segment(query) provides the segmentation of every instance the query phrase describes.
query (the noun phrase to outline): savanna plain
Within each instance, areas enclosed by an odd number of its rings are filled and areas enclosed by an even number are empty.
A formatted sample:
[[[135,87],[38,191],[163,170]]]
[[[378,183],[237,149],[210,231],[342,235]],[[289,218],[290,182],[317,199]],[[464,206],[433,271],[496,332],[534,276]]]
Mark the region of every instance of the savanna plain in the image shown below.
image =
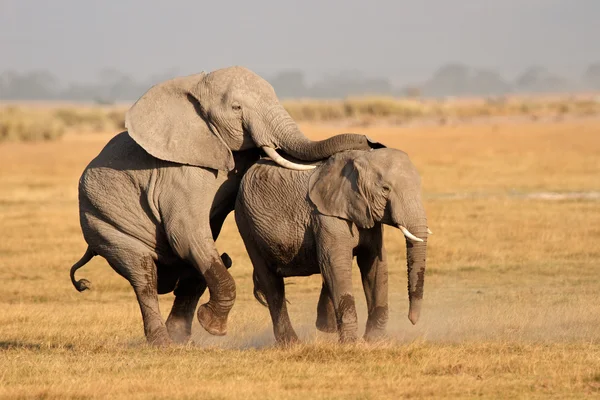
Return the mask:
[[[268,310],[256,302],[252,294],[252,269],[231,214],[216,245],[231,255],[238,296],[229,321],[228,336],[211,338],[195,320],[191,345],[163,349],[146,346],[138,304],[130,285],[97,256],[77,274],[92,281],[93,290],[78,294],[69,281],[69,268],[87,248],[78,226],[77,183],[82,170],[116,131],[93,134],[68,133],[55,142],[0,142],[0,398],[287,398],[291,399],[338,398],[567,398],[600,397],[600,119],[590,117],[556,120],[506,119],[487,122],[418,126],[370,125],[352,128],[331,123],[304,123],[300,125],[309,138],[318,139],[345,131],[361,132],[392,147],[405,150],[421,173],[425,205],[431,230],[422,317],[415,327],[408,320],[405,244],[401,232],[385,227],[390,276],[390,308],[389,337],[377,343],[338,344],[336,335],[317,332],[314,325],[321,277],[287,279],[290,317],[304,343],[283,349],[275,345]],[[361,327],[366,321],[366,307],[356,267],[354,285]],[[173,295],[161,296],[161,311],[166,318]]]

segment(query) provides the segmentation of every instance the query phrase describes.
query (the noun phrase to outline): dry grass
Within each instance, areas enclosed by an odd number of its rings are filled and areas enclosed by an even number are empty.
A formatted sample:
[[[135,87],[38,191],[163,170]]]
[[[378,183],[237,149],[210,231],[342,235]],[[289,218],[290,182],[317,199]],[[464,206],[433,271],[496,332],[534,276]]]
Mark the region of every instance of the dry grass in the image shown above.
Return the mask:
[[[445,123],[449,120],[465,120],[483,117],[528,117],[533,118],[575,116],[579,117],[596,115],[600,114],[600,102],[597,97],[586,95],[573,96],[545,97],[542,96],[532,97],[517,96],[485,99],[455,99],[445,100],[423,99],[406,99],[387,97],[359,97],[340,100],[291,100],[284,103],[285,107],[295,120],[304,121],[326,121],[350,119],[360,120],[368,124],[385,118],[389,122],[400,124],[416,120],[433,119]]]
[[[24,110],[14,107],[0,108],[0,142],[7,141],[45,141],[58,139],[65,133],[65,126],[62,122],[46,112],[42,112],[30,109]]]
[[[92,292],[76,293],[68,279],[68,268],[86,249],[78,224],[76,183],[85,165],[100,149],[111,135],[66,135],[64,141],[41,143],[7,143],[0,145],[0,319],[0,397],[13,398],[325,398],[476,397],[491,398],[538,397],[576,398],[600,396],[600,201],[579,199],[550,201],[523,198],[517,194],[544,191],[600,191],[600,121],[552,123],[506,123],[476,126],[413,128],[367,128],[361,131],[388,145],[406,150],[422,173],[427,210],[432,230],[422,320],[414,327],[407,320],[405,248],[398,230],[385,230],[390,263],[390,339],[378,344],[337,345],[335,336],[315,332],[314,324],[320,277],[288,279],[291,320],[305,343],[288,349],[275,348],[268,312],[252,298],[251,267],[232,219],[228,219],[217,245],[234,259],[232,271],[238,286],[238,298],[230,319],[230,334],[223,338],[210,337],[194,322],[193,345],[164,350],[149,348],[144,344],[141,319],[132,289],[98,257],[78,273],[94,283]],[[304,131],[315,139],[338,133],[338,128],[303,124]],[[357,274],[355,287],[361,324],[365,322],[365,309]],[[173,295],[161,296],[162,313],[167,315]]]
[[[124,129],[124,117],[127,107],[75,106],[64,106],[25,104],[0,106],[0,141],[45,141],[59,139],[66,131],[81,133],[96,133]]]
[[[600,98],[592,94],[581,94],[570,96],[508,96],[499,98],[449,99],[444,100],[383,97],[354,97],[341,100],[321,100],[309,99],[284,101],[284,106],[295,120],[309,122],[346,121],[357,126],[367,126],[383,122],[394,125],[418,122],[441,125],[464,122],[476,119],[519,117],[535,120],[542,119],[582,118],[600,115]],[[17,106],[0,104],[0,140],[30,140],[53,139],[60,137],[64,130],[78,133],[111,131],[123,129],[125,113],[129,105],[104,106],[96,105],[86,106],[71,104],[46,104],[24,103]],[[58,129],[60,134],[47,134],[48,129],[54,132]],[[24,125],[22,116],[26,116],[27,124]]]

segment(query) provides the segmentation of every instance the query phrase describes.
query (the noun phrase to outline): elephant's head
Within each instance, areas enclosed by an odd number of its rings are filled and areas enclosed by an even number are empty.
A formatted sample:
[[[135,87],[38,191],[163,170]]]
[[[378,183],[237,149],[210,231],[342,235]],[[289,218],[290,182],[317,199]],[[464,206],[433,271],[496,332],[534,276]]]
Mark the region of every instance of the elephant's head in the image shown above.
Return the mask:
[[[430,233],[421,197],[420,176],[405,152],[399,150],[386,148],[372,151],[348,151],[334,155],[317,169],[311,176],[309,186],[309,197],[320,213],[341,218],[352,222],[360,228],[369,229],[379,222],[399,228],[406,238],[409,300],[410,304],[409,319],[414,324],[418,321],[422,302],[426,261],[427,238]]]
[[[232,67],[173,79],[152,87],[127,111],[125,124],[131,137],[150,154],[160,159],[180,163],[222,170],[233,170],[234,163],[231,151],[243,150],[253,147],[262,147],[269,156],[284,167],[302,169],[312,168],[285,160],[274,151],[278,148],[299,160],[312,161],[326,158],[339,151],[351,149],[365,149],[383,147],[362,135],[343,134],[318,142],[308,140],[278,100],[271,85],[253,72],[243,67]]]

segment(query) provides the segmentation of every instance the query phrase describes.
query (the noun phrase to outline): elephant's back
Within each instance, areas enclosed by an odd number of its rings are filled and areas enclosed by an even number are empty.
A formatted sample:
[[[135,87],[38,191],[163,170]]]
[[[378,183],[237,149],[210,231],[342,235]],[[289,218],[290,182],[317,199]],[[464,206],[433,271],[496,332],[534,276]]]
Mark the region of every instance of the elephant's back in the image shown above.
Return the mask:
[[[90,163],[86,169],[103,168],[107,168],[124,171],[130,170],[151,169],[156,167],[155,163],[157,159],[149,154],[130,137],[127,130],[118,134],[111,139],[94,159]]]
[[[114,200],[119,197],[139,196],[142,186],[147,183],[156,167],[156,160],[142,149],[125,131],[112,138],[95,158],[88,164],[79,181],[79,192],[80,200],[88,200],[100,208],[103,202]]]
[[[310,205],[308,201],[308,180],[313,171],[298,171],[286,169],[276,165],[270,161],[260,160],[247,171],[242,180],[239,191],[235,210],[239,228],[242,235],[252,236],[257,245],[266,253],[271,253],[271,257],[276,257],[278,262],[285,263],[291,261],[291,258],[299,252],[305,244],[307,229],[310,219]]]
[[[305,171],[299,171],[287,169],[279,166],[269,160],[262,159],[255,163],[246,173],[241,181],[240,190],[241,199],[245,200],[251,206],[254,202],[263,207],[262,202],[269,202],[263,206],[268,208],[275,208],[281,211],[291,210],[292,204],[296,206],[304,202],[308,192],[308,182],[313,170]],[[274,204],[273,201],[279,201]]]

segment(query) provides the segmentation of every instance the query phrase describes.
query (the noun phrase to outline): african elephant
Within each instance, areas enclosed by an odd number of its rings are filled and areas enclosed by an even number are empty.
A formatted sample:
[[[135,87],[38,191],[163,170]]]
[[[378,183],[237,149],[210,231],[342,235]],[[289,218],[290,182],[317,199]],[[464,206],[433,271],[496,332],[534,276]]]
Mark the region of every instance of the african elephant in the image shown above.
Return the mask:
[[[388,275],[383,237],[383,224],[398,227],[406,237],[408,273],[409,319],[414,325],[419,318],[423,293],[428,229],[426,216],[421,198],[419,174],[405,153],[397,149],[384,148],[370,151],[346,151],[335,155],[312,171],[295,171],[283,169],[266,160],[261,160],[251,167],[242,179],[235,208],[236,223],[252,262],[254,270],[253,275],[256,299],[269,308],[277,342],[297,342],[297,336],[291,325],[286,307],[284,277],[323,274],[323,284],[318,306],[317,328],[324,331],[338,331],[342,342],[353,341],[357,339],[357,318],[352,288],[351,269],[353,257],[357,257],[368,308],[365,338],[371,339],[384,334],[388,317]]]
[[[127,130],[114,137],[84,171],[79,182],[80,224],[89,249],[71,269],[71,279],[78,291],[86,290],[89,281],[75,281],[74,272],[97,254],[105,258],[112,268],[131,283],[140,306],[147,341],[159,345],[187,341],[190,337],[192,321],[204,281],[210,293],[210,300],[198,309],[197,315],[201,326],[213,335],[225,335],[227,330],[227,318],[236,296],[235,284],[217,251],[214,242],[228,213],[233,210],[240,178],[249,165],[259,158],[260,148],[286,168],[308,169],[313,167],[291,162],[275,152],[277,148],[298,160],[319,160],[346,149],[367,149],[379,146],[362,135],[345,134],[314,142],[307,139],[279,102],[271,85],[250,70],[240,67],[230,67],[211,72],[176,78],[152,87],[127,111],[125,123]],[[176,296],[166,325],[160,315],[157,294],[174,291]]]

